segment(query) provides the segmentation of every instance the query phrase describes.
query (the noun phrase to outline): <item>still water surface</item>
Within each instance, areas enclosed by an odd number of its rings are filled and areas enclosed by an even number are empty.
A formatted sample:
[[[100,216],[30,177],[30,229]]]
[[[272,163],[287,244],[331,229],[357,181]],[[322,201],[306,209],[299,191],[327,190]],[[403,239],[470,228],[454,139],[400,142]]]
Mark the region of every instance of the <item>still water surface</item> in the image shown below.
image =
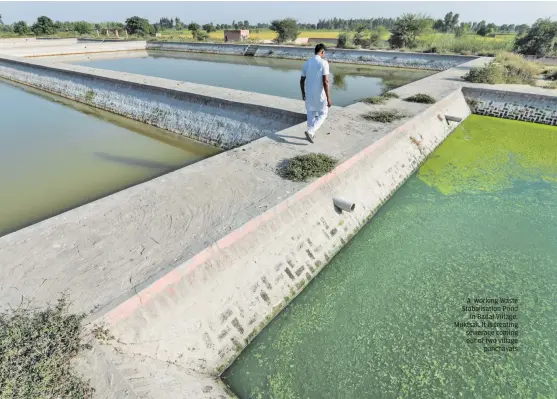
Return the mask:
[[[216,153],[217,149],[185,139],[171,138],[159,129],[87,106],[20,86],[0,81],[0,207],[0,236],[62,212],[192,163]]]
[[[243,399],[316,398],[408,398],[417,399],[452,398],[551,398],[557,391],[557,175],[557,128],[547,126],[471,115],[431,156],[415,175],[381,208],[377,214],[286,309],[252,342],[223,376],[225,382]],[[469,313],[461,310],[470,298],[501,298],[518,298],[518,310],[503,313],[517,316],[517,327],[484,328],[488,331],[516,331],[516,336],[493,335],[496,344],[467,343],[467,330],[481,332],[481,328],[459,328],[454,323],[469,321]],[[518,339],[516,352],[484,352],[486,347],[510,347],[514,345],[500,342],[502,338]],[[501,312],[475,312],[485,315]]]
[[[299,83],[303,61],[257,57],[150,51],[148,52],[138,52],[138,58],[112,58],[84,57],[71,59],[60,57],[60,62],[69,62],[92,67],[153,76],[246,91],[297,99],[301,99]],[[338,106],[344,106],[354,103],[363,98],[379,95],[385,90],[389,90],[423,78],[435,72],[429,71],[330,63],[333,103]]]

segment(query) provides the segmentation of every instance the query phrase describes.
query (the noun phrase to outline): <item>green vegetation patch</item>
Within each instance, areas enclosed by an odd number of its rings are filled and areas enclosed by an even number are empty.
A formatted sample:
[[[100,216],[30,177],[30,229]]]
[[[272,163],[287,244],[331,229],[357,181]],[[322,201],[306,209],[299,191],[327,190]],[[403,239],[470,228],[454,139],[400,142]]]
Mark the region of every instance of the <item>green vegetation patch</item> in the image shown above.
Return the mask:
[[[411,102],[427,104],[432,104],[436,103],[436,99],[431,96],[427,94],[420,93],[406,98],[405,97],[404,101]]]
[[[283,162],[279,167],[278,171],[280,176],[286,179],[300,182],[321,176],[332,171],[338,162],[336,159],[328,155],[320,153],[311,153],[292,158]]]
[[[396,110],[382,110],[380,111],[376,111],[363,115],[363,118],[367,120],[384,123],[390,123],[403,118],[407,116],[407,115]]]
[[[386,92],[381,95],[381,96],[385,98],[399,98],[399,95],[393,92]]]
[[[535,181],[541,179],[547,182],[557,182],[557,165],[555,153],[557,146],[557,128],[551,126],[476,115],[471,115],[443,142],[433,155],[423,164],[418,173],[419,179],[446,195],[456,194],[462,192],[494,192],[513,187],[514,180]]]
[[[361,100],[361,102],[367,103],[370,104],[382,104],[386,103],[389,99],[394,98],[399,98],[399,97],[396,93],[392,92],[386,92],[381,95],[367,98]]]
[[[497,84],[520,84],[535,85],[538,76],[543,70],[543,66],[536,62],[529,61],[520,55],[506,52],[497,53],[495,60],[482,67],[474,68],[467,74],[463,78],[468,81],[474,83]]]
[[[89,345],[82,342],[82,324],[85,314],[68,314],[68,303],[64,297],[54,306],[38,311],[23,307],[0,314],[0,399],[39,398],[49,399],[66,398],[79,399],[92,398],[94,391],[90,384],[72,370],[71,361],[82,349],[89,349]]]
[[[360,101],[365,103],[377,105],[378,104],[383,104],[387,102],[388,100],[389,99],[383,96],[376,96],[372,97],[366,98]]]

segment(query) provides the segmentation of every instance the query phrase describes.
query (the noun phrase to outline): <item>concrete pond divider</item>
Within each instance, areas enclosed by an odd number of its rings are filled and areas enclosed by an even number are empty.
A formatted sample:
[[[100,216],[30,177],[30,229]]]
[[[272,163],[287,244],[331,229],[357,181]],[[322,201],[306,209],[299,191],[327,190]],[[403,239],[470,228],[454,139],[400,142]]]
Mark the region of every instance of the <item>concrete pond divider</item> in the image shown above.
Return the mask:
[[[555,98],[548,90],[470,85],[458,78],[468,69],[490,60],[473,60],[394,90],[402,98],[422,92],[436,97],[434,105],[415,104],[392,98],[385,107],[408,112],[405,118],[392,124],[365,121],[362,114],[379,108],[360,102],[344,108],[334,107],[322,129],[323,139],[308,147],[302,144],[305,117],[301,101],[112,71],[0,55],[0,77],[104,109],[231,150],[67,212],[0,238],[0,291],[3,303],[14,304],[26,295],[41,305],[65,290],[71,291],[74,311],[89,312],[91,325],[104,324],[116,338],[81,354],[76,366],[92,382],[98,398],[201,399],[233,397],[219,377],[241,351],[323,268],[470,112],[555,124]],[[306,184],[282,180],[275,171],[279,160],[308,152],[324,152],[341,160],[332,172]],[[335,209],[334,199],[341,197],[357,205],[349,212]]]
[[[79,54],[104,53],[128,51],[145,50],[146,45],[145,41],[98,42],[82,42],[75,38],[63,39],[41,40],[37,39],[24,42],[0,42],[0,54],[11,56],[24,57],[44,57],[64,55]]]
[[[435,70],[438,71],[445,70],[478,58],[473,56],[447,55],[391,51],[363,50],[352,50],[332,48],[327,51],[327,60],[334,62],[380,66]],[[229,44],[149,41],[146,45],[147,50],[190,52],[237,55],[243,55],[251,44]],[[314,54],[313,46],[304,47],[296,46],[285,46],[253,44],[257,49],[253,56],[257,57],[278,58],[305,60]]]
[[[256,139],[287,128],[305,120],[304,106],[302,101],[184,82],[73,65],[51,63],[43,61],[4,56],[0,56],[0,77],[9,80],[30,86],[121,115],[224,149],[230,149],[250,142]]]
[[[457,90],[337,166],[332,172],[318,179],[283,201],[217,241],[104,315],[101,319],[125,345],[114,344],[113,350],[130,358],[139,357],[171,364],[204,380],[197,388],[190,384],[181,388],[188,398],[214,398],[227,394],[219,375],[268,322],[297,295],[412,173],[458,124],[446,122],[438,116],[449,114],[465,119],[470,112],[461,90]],[[332,199],[338,195],[346,196],[358,204],[352,212],[336,212]],[[148,383],[142,379],[137,385]],[[105,352],[103,356],[113,356]]]

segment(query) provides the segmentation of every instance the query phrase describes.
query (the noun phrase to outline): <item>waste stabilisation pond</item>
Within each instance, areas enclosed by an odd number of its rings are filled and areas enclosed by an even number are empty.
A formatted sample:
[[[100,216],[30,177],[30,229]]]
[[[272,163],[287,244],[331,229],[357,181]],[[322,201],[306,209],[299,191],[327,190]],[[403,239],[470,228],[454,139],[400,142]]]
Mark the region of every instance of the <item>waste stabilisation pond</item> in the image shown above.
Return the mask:
[[[72,58],[59,57],[59,61],[99,68],[159,77],[202,84],[296,99],[301,99],[299,83],[303,61],[258,57],[150,51],[148,52],[136,52],[138,58],[107,57],[103,59],[95,56]],[[431,71],[331,63],[330,68],[331,75],[330,79],[333,101],[336,106],[347,106],[361,99],[381,94],[385,90],[389,90],[426,77],[435,72]]]
[[[241,398],[551,398],[557,391],[557,209],[557,127],[472,115],[430,157],[414,176],[410,178],[301,294],[262,331],[223,375],[223,380]],[[463,310],[469,299],[515,298],[517,309],[498,312],[517,317],[498,321],[508,324],[494,328],[463,326],[459,323],[473,322],[469,314],[481,317],[495,312]],[[466,342],[471,339],[484,337],[477,331],[493,331],[493,343]],[[485,351],[493,347],[506,347],[502,350]]]
[[[0,133],[0,236],[86,203],[218,153],[218,149],[189,140],[170,136],[168,132],[84,105],[22,86],[0,81],[0,119],[2,126]]]

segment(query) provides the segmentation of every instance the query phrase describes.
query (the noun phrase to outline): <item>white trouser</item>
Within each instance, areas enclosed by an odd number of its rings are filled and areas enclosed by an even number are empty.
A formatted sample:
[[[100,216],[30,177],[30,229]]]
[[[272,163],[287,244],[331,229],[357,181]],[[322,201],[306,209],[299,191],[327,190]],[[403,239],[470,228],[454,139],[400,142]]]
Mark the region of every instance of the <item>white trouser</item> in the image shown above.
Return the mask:
[[[314,136],[316,132],[321,126],[324,122],[328,114],[328,108],[318,111],[307,111],[307,125],[308,129],[307,130],[310,135]]]

